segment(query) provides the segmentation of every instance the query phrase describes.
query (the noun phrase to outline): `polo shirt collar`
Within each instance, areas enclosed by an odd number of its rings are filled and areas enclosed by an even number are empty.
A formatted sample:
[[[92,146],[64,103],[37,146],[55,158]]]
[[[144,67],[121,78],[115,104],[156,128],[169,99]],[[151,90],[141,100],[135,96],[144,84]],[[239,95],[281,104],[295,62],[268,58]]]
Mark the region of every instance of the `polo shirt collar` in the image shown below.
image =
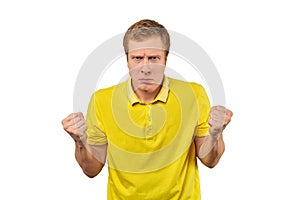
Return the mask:
[[[149,103],[155,103],[153,102],[160,101],[166,103],[168,97],[169,91],[169,80],[165,75],[163,81],[162,86],[158,94],[155,99],[151,102]],[[129,76],[129,78],[126,85],[127,95],[129,100],[132,105],[136,103],[142,103],[133,90],[131,82],[131,78]]]

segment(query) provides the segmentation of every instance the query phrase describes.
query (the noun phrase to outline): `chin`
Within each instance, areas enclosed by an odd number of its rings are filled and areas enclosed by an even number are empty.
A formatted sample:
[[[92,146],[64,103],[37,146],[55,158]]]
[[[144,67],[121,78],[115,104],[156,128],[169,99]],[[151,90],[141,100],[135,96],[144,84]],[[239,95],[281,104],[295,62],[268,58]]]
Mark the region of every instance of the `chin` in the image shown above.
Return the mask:
[[[144,84],[140,86],[139,89],[140,90],[144,91],[145,92],[154,92],[159,86],[160,85],[152,84]]]

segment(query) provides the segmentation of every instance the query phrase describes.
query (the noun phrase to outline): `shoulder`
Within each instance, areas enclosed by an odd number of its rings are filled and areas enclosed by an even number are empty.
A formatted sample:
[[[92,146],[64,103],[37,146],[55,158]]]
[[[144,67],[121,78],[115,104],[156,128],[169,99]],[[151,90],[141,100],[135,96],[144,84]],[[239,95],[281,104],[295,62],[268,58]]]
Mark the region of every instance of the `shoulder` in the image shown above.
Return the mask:
[[[195,93],[206,93],[205,90],[205,89],[201,84],[194,82],[190,82],[181,80],[168,77],[169,81],[169,85],[170,89],[175,88],[181,88],[188,87],[192,88]]]
[[[122,82],[116,85],[111,86],[106,88],[102,88],[98,90],[93,93],[93,98],[101,99],[110,98],[112,97],[113,93],[116,89],[117,88],[126,88],[126,81],[125,81],[123,82]]]

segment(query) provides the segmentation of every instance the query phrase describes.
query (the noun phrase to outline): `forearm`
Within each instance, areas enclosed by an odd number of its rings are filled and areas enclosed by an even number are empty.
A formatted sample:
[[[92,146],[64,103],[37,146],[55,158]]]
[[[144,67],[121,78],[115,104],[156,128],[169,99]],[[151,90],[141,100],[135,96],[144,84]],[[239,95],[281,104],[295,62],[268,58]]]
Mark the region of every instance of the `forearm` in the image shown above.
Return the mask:
[[[222,106],[216,106],[212,107],[210,112],[208,122],[210,126],[209,131],[209,135],[204,137],[196,137],[195,140],[197,152],[197,155],[203,164],[211,168],[215,166],[219,161],[225,150],[225,146],[222,133],[230,121],[233,114],[232,111],[229,110]]]
[[[91,178],[96,176],[102,169],[104,165],[104,164],[99,161],[91,152],[88,145],[86,144],[84,144],[80,141],[75,141],[75,157],[78,163],[86,175]]]
[[[106,158],[106,144],[101,146],[91,145],[87,144],[87,136],[86,132],[87,128],[85,120],[82,113],[73,113],[69,115],[69,116],[62,120],[62,124],[66,132],[72,137],[75,142],[75,158],[85,174],[90,177],[94,177],[100,172],[104,165]]]
[[[213,168],[219,161],[225,150],[225,146],[222,133],[215,134],[215,132],[213,132],[210,128],[210,133],[209,135],[205,137],[204,141],[201,146],[198,150],[198,156],[202,163],[206,165],[208,167]]]

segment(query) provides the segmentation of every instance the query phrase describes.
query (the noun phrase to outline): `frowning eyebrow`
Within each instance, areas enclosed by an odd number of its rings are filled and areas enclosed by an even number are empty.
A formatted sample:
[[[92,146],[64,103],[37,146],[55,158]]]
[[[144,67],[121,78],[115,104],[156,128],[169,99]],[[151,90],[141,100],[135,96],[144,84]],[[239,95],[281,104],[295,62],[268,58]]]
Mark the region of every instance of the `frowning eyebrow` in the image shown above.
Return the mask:
[[[148,56],[137,54],[135,55],[130,55],[131,58],[145,58],[143,57],[152,58],[161,58],[161,55],[157,54],[147,55]]]

